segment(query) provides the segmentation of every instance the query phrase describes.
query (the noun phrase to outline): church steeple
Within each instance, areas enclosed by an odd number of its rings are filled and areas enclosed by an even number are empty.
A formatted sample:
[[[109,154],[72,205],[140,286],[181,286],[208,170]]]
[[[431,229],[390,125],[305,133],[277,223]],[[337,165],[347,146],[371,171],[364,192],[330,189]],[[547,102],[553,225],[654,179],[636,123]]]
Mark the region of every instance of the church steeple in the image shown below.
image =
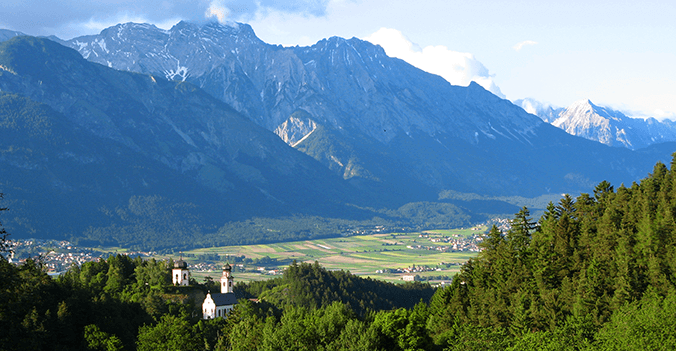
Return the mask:
[[[187,286],[189,285],[190,276],[190,272],[188,266],[186,262],[182,260],[182,253],[180,259],[174,262],[174,266],[172,270],[172,281],[174,285]]]
[[[227,262],[226,264],[223,268],[223,271],[221,279],[221,293],[233,293],[234,279],[232,276],[231,271],[232,267]]]

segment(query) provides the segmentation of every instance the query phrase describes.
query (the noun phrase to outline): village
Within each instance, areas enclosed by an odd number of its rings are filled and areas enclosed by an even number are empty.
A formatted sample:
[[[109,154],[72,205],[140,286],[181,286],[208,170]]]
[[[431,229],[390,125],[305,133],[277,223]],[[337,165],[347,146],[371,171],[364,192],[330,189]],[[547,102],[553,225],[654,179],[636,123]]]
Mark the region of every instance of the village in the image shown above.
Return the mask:
[[[22,265],[28,259],[39,260],[44,266],[48,273],[53,274],[65,271],[74,264],[79,266],[87,262],[97,261],[101,259],[105,259],[117,252],[77,246],[68,241],[62,240],[29,239],[23,240],[12,240],[11,251],[8,258],[9,262],[18,265]],[[127,251],[123,254],[135,257],[140,256],[148,259],[157,253],[150,251]]]

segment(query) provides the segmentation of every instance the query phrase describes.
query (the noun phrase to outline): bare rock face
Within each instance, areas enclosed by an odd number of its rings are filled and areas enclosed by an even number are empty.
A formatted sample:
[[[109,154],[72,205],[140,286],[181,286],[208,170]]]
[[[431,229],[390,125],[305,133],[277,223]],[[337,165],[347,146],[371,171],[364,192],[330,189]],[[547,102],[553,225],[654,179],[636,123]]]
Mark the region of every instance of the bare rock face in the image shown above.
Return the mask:
[[[317,125],[309,116],[306,112],[299,110],[276,128],[274,132],[285,142],[292,146],[295,146],[302,141],[314,131],[317,129]]]

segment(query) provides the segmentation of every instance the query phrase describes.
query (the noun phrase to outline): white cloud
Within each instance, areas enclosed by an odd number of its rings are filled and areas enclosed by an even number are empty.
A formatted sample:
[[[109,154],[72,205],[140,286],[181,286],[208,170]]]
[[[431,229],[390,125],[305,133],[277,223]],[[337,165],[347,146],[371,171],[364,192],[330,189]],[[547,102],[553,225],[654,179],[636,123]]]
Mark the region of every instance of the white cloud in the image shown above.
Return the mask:
[[[205,15],[206,19],[217,18],[219,22],[223,23],[227,21],[240,21],[247,22],[261,15],[266,16],[272,13],[293,14],[309,17],[321,17],[325,16],[330,0],[287,0],[283,1],[275,0],[210,0],[209,6],[206,11]]]
[[[101,1],[74,0],[62,1],[36,0],[3,0],[0,9],[1,28],[7,28],[33,35],[56,35],[64,39],[69,39],[79,35],[94,34],[109,25],[113,25],[127,21],[150,23],[156,24],[171,21],[175,24],[179,20],[198,22],[211,19],[216,19],[221,22],[236,21],[246,22],[257,15],[275,12],[298,15],[308,17],[323,17],[327,15],[327,8],[333,0],[160,0],[123,0]]]
[[[665,111],[660,109],[657,109],[653,111],[653,115],[656,119],[661,120],[668,119],[674,121],[676,121],[676,113],[674,112]]]
[[[218,0],[213,0],[210,4],[205,13],[205,16],[208,20],[215,17],[220,23],[224,23],[230,11],[225,6],[222,1]]]
[[[538,43],[534,41],[530,40],[526,40],[518,43],[513,46],[513,49],[516,51],[520,51],[524,46],[529,45],[537,45]]]
[[[665,120],[669,120],[676,121],[676,112],[668,111],[661,109],[656,109],[651,111],[635,110],[625,109],[620,111],[626,115],[635,118],[643,118],[643,119],[651,117],[661,121]]]
[[[422,48],[408,40],[398,29],[382,28],[364,39],[374,44],[380,45],[384,49],[388,56],[399,58],[420,69],[441,76],[453,85],[467,86],[472,80],[479,84],[496,95],[504,98],[503,94],[493,80],[486,67],[471,54],[453,51],[444,46],[429,46]]]
[[[124,13],[119,13],[119,14],[103,19],[99,19],[91,18],[83,22],[71,22],[61,27],[59,31],[62,33],[73,33],[75,34],[58,35],[62,39],[69,39],[84,33],[98,33],[105,29],[118,24],[130,22],[139,23],[147,23],[151,22],[144,16],[132,15]],[[159,28],[167,30],[180,21],[180,18],[173,18],[158,22],[154,22],[154,25]]]

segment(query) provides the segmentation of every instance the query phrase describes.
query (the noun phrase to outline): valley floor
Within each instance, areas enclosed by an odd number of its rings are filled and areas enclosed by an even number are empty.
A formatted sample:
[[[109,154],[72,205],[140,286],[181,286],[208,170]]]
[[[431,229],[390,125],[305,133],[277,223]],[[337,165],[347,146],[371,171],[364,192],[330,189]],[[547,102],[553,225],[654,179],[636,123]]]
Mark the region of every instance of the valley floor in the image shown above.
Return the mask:
[[[283,269],[294,261],[311,263],[317,261],[328,270],[344,270],[360,276],[389,281],[403,281],[404,276],[416,276],[419,280],[435,282],[450,281],[452,277],[468,259],[476,256],[479,250],[478,245],[487,229],[484,225],[465,229],[426,231],[421,233],[387,233],[269,244],[205,248],[186,251],[181,256],[193,267],[192,274],[199,281],[207,277],[216,278],[220,275],[221,265],[227,262],[235,266],[235,273],[239,281],[265,280],[283,273]],[[157,258],[168,258],[168,256],[161,256]]]
[[[434,283],[449,282],[467,260],[476,256],[479,250],[478,246],[487,229],[484,225],[466,229],[437,230],[414,233],[386,233],[268,244],[218,247],[195,249],[170,255],[161,255],[155,252],[136,251],[119,248],[95,248],[77,247],[66,241],[36,240],[19,240],[15,242],[13,262],[19,264],[27,258],[40,256],[51,274],[57,274],[68,269],[72,265],[106,258],[113,253],[160,259],[177,259],[181,257],[189,264],[193,278],[200,282],[210,277],[216,279],[220,276],[222,267],[227,261],[234,267],[237,280],[244,282],[266,280],[282,274],[285,268],[294,261],[311,263],[316,261],[329,270],[344,270],[360,276],[394,282],[402,282],[404,277]]]

